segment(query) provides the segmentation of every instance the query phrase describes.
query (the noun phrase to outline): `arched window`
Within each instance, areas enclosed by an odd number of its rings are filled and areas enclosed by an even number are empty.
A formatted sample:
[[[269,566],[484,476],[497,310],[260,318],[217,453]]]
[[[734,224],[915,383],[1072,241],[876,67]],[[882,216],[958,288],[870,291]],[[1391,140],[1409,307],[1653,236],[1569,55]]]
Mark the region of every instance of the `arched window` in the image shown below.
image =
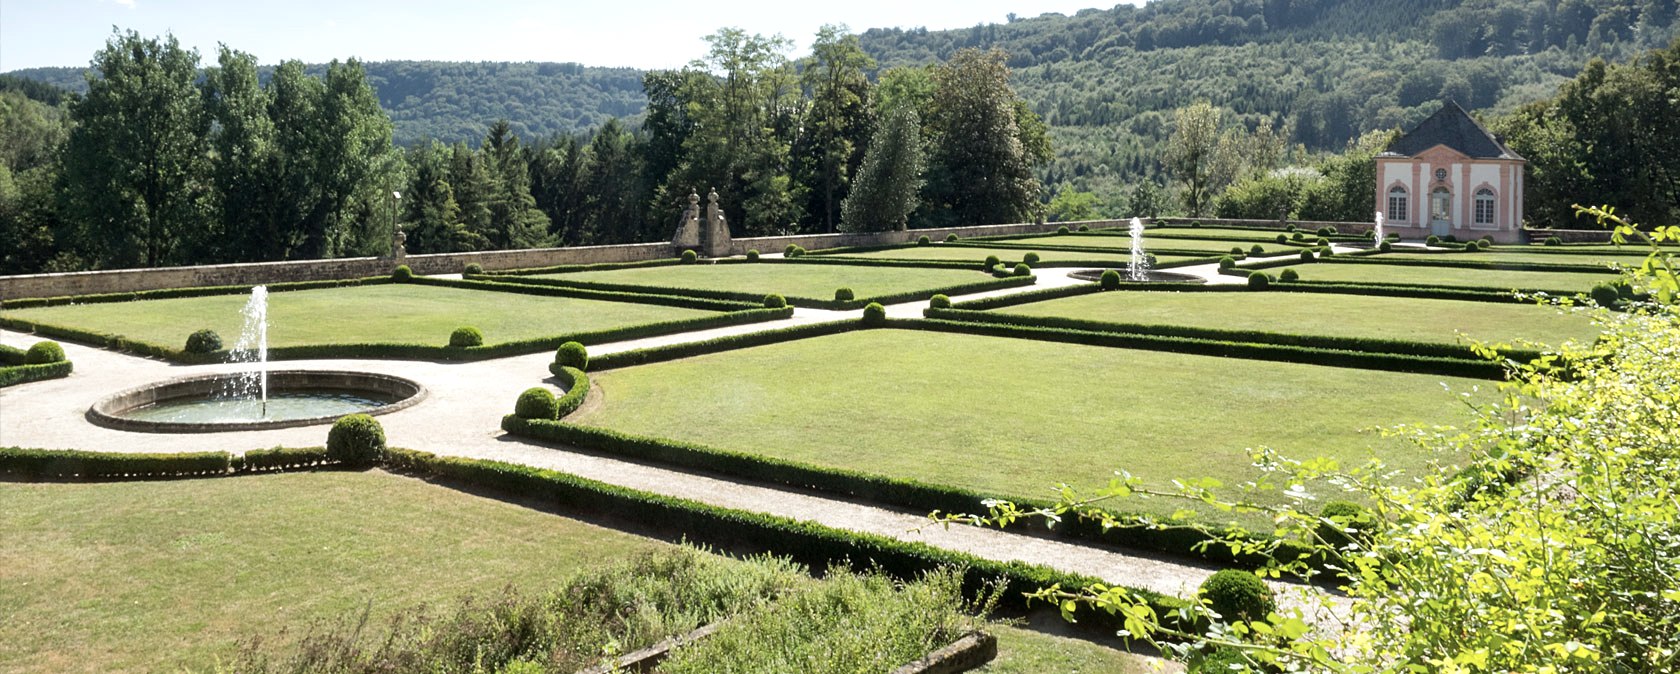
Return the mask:
[[[1495,196],[1492,190],[1484,187],[1475,192],[1474,224],[1487,225],[1495,224]]]
[[[1395,185],[1388,191],[1387,212],[1387,220],[1395,222],[1407,222],[1409,218],[1408,207],[1409,203],[1407,191],[1403,186]]]

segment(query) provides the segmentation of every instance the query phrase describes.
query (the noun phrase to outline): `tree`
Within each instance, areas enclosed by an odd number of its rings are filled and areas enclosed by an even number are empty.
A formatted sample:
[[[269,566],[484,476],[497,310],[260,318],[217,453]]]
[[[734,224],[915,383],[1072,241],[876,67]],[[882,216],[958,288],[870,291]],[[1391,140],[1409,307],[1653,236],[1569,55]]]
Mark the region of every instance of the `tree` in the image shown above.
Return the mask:
[[[1071,189],[1062,189],[1049,201],[1048,210],[1051,222],[1069,222],[1094,220],[1100,217],[1099,209],[1100,203],[1095,194]]]
[[[358,60],[351,59],[343,63],[335,61],[327,66],[317,110],[318,114],[309,137],[314,141],[312,152],[317,201],[306,222],[301,253],[317,258],[338,255],[355,220],[352,209],[357,198],[369,192],[385,191],[390,183],[380,180],[381,169],[387,166],[391,151],[391,122],[381,107]]]
[[[258,82],[256,57],[222,46],[218,55],[218,66],[207,70],[203,86],[206,111],[214,122],[211,143],[213,152],[211,175],[213,187],[211,197],[217,225],[199,248],[210,254],[206,258],[248,261],[280,259],[289,249],[285,224],[277,220],[275,199],[278,195],[273,189],[277,166],[275,128],[269,114],[269,100]]]
[[[598,131],[587,147],[584,173],[587,227],[595,243],[623,243],[643,240],[642,224],[645,219],[641,206],[643,187],[638,183],[641,172],[635,139],[615,120],[611,120]]]
[[[1221,110],[1204,101],[1175,111],[1173,129],[1165,153],[1163,162],[1168,173],[1182,184],[1181,198],[1189,216],[1198,217],[1205,215],[1218,189],[1231,178],[1234,167],[1231,154],[1235,148],[1228,135],[1225,142],[1221,142]]]
[[[517,138],[512,132],[506,120],[500,120],[491,125],[481,148],[490,181],[489,197],[486,202],[489,214],[488,227],[488,238],[492,246],[499,249],[517,249],[542,247],[552,242],[548,235],[549,221],[546,215],[536,208],[536,202],[530,191],[529,169]]]
[[[934,137],[927,199],[937,211],[933,225],[973,225],[1028,221],[1036,213],[1039,185],[1033,173],[1033,149],[1023,145],[1015,94],[1009,83],[1010,75],[1004,53],[962,49],[934,71],[936,94],[930,105],[929,126]]]
[[[841,231],[849,232],[897,230],[907,229],[909,216],[916,210],[925,168],[919,118],[914,109],[907,105],[888,112],[885,122],[872,141],[852,190],[842,205]]]
[[[802,84],[811,95],[795,152],[805,169],[800,176],[809,188],[811,196],[806,212],[818,217],[824,231],[833,231],[840,216],[840,207],[848,192],[863,156],[871,124],[868,112],[870,85],[866,72],[875,68],[875,61],[859,48],[858,37],[848,33],[844,25],[825,25],[818,32],[812,56],[805,65]]]
[[[433,140],[430,144],[418,146],[410,156],[413,176],[405,193],[405,202],[409,224],[405,246],[409,251],[417,253],[442,253],[480,250],[488,247],[488,239],[467,227],[461,216],[461,211],[448,178],[452,153],[451,148]]]
[[[1299,218],[1307,220],[1364,222],[1373,218],[1376,181],[1375,156],[1389,146],[1399,136],[1396,130],[1381,130],[1370,132],[1351,142],[1343,154],[1327,158],[1318,168],[1324,180],[1311,184],[1300,207]]]
[[[201,238],[205,220],[207,121],[196,84],[199,58],[196,52],[183,50],[171,34],[161,39],[143,39],[133,31],[113,35],[95,56],[86,77],[88,93],[70,106],[73,125],[66,145],[65,194],[78,230],[76,243],[91,264],[103,267],[144,265],[152,266],[189,261],[181,257],[182,242]]]

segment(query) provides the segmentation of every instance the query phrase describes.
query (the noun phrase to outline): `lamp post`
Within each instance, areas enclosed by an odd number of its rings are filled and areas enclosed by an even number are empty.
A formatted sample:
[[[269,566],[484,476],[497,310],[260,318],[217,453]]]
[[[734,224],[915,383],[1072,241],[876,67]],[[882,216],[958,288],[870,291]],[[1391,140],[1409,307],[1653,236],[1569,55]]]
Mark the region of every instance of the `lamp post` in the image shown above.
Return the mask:
[[[398,205],[402,197],[399,191],[394,190],[390,193],[393,199],[391,203],[391,222],[393,231],[392,238],[392,247],[391,254],[393,258],[402,257],[404,251],[401,250],[402,242],[406,237],[403,235],[397,222],[397,215]]]

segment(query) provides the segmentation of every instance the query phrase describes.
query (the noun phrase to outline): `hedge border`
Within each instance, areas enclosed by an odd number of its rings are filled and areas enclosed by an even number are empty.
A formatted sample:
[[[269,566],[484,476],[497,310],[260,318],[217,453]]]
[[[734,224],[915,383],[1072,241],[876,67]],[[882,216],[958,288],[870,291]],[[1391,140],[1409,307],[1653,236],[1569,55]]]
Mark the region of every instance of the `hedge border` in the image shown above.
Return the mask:
[[[1523,303],[1531,301],[1520,297],[1518,293],[1541,294],[1556,297],[1577,297],[1583,291],[1574,291],[1463,286],[1457,287],[1396,283],[1363,283],[1339,281],[1314,281],[1307,278],[1294,281],[1274,283],[1270,289],[1292,292],[1317,292],[1390,296],[1432,299]]]
[[[73,365],[71,361],[66,360],[50,363],[0,366],[0,388],[69,376],[73,371]]]
[[[583,371],[573,367],[551,364],[550,369],[556,379],[563,383],[565,390],[564,394],[558,398],[556,404],[557,418],[563,418],[575,411],[584,403],[591,389],[591,383],[587,374]]]
[[[707,339],[592,356],[589,367],[591,371],[600,371],[677,359],[841,333],[864,328],[863,322],[855,320],[839,320]]]
[[[249,293],[256,285],[265,285],[272,292],[282,292],[399,283],[388,276],[377,276],[346,279],[258,284],[189,287],[127,292],[61,296],[7,300],[3,309],[23,309],[80,304],[95,304],[147,300],[198,297]]]
[[[888,304],[926,300],[937,294],[953,295],[973,293],[1032,285],[1038,280],[1031,275],[997,278],[936,288],[899,292],[844,300],[804,297],[768,290],[764,292],[747,292],[608,283],[554,279],[523,278],[513,282],[557,287],[629,293],[662,294],[747,302],[761,302],[766,293],[782,294],[791,305],[809,308],[844,311],[860,309],[871,303]],[[962,269],[973,269],[971,265],[964,265]],[[800,262],[788,262],[784,264],[805,264]]]
[[[1525,271],[1571,273],[1599,273],[1613,275],[1617,273],[1606,265],[1530,263],[1526,262],[1501,262],[1486,260],[1428,260],[1412,258],[1355,259],[1342,259],[1346,256],[1334,256],[1321,261],[1336,264],[1377,264],[1397,266],[1435,267],[1511,271]],[[1453,255],[1450,253],[1441,253],[1441,255]]]

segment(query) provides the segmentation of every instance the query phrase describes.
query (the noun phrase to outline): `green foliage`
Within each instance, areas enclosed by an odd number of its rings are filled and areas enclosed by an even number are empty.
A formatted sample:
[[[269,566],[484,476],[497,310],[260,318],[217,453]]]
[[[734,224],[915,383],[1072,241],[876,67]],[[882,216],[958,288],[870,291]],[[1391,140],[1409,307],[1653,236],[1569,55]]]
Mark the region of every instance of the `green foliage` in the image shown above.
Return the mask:
[[[927,170],[921,119],[912,106],[899,106],[888,112],[883,125],[869,145],[851,193],[842,205],[841,231],[878,231],[907,229],[912,214],[917,210]]]
[[[749,249],[746,254],[746,259],[750,262],[757,262],[760,258],[760,252],[756,249]]]
[[[866,325],[884,325],[887,319],[885,307],[877,302],[872,302],[863,309],[862,321]]]
[[[1235,258],[1229,255],[1226,255],[1219,258],[1218,263],[1218,268],[1222,270],[1230,269],[1234,267],[1236,262]]]
[[[695,264],[698,260],[698,254],[693,250],[684,250],[680,258],[682,264]]]
[[[523,419],[537,419],[554,420],[559,417],[559,410],[557,398],[547,387],[532,387],[521,393],[516,400],[514,414]]]
[[[1293,268],[1285,268],[1280,274],[1279,281],[1284,282],[1293,282],[1299,280],[1299,273]]]
[[[1040,187],[1033,169],[1051,159],[1045,127],[1024,103],[1019,102],[1009,80],[1011,76],[1004,52],[961,48],[932,70],[935,92],[925,116],[931,147],[929,177],[925,195],[931,208],[927,222],[934,226],[998,224],[1031,221],[1037,210]]]
[[[1090,226],[1081,224],[1076,231],[1082,232],[1086,232],[1090,231]]]
[[[1563,244],[1562,239],[1556,236],[1549,236],[1544,241],[1544,245],[1549,247],[1562,246]]]
[[[1247,621],[1266,621],[1268,615],[1277,608],[1271,591],[1260,578],[1252,572],[1233,569],[1224,569],[1214,573],[1203,582],[1198,591],[1198,597],[1226,622]]]
[[[1023,277],[1031,275],[1031,268],[1027,263],[1023,262],[1015,265],[1012,271],[1012,275],[1018,277]]]
[[[944,241],[948,243],[953,243],[958,241],[959,239],[958,235],[954,233],[950,233],[945,237]]]
[[[1280,244],[1286,244],[1289,240],[1287,234],[1279,234],[1275,237],[1275,241]]]
[[[1068,189],[1060,189],[1048,203],[1048,214],[1053,222],[1071,222],[1095,220],[1101,217],[1101,204],[1097,196],[1091,192]],[[1069,233],[1065,226],[1058,229],[1058,233],[1063,234]]]
[[[230,468],[230,455],[224,452],[177,452],[160,454],[87,452],[70,450],[46,450],[0,447],[0,474],[29,479],[59,479],[70,478],[97,479],[135,477],[172,477],[226,474]]]
[[[995,255],[988,255],[983,262],[983,268],[988,271],[998,266],[1002,261]]]
[[[949,297],[943,294],[938,294],[929,299],[929,307],[937,309],[949,309],[952,303]]]
[[[51,341],[40,341],[30,346],[26,351],[23,359],[25,365],[42,365],[66,361],[66,357],[62,348],[58,343]]]
[[[1122,278],[1119,272],[1113,269],[1103,271],[1100,277],[1100,287],[1104,290],[1117,290],[1120,286]]]
[[[784,250],[784,256],[790,258],[796,258],[801,257],[807,252],[803,248],[795,244],[789,244]]]
[[[931,240],[927,235],[923,235],[918,237],[916,241],[916,245],[921,246],[926,246],[931,245]]]
[[[772,309],[779,309],[787,306],[787,301],[784,296],[777,294],[767,294],[763,301],[763,306]]]
[[[222,338],[212,329],[200,329],[190,334],[185,342],[184,351],[188,353],[201,354],[215,353],[223,348]]]
[[[386,440],[383,428],[377,420],[366,414],[352,414],[339,418],[330,429],[327,440],[327,457],[351,466],[369,466],[377,464],[386,454]]]
[[[1243,255],[1242,247],[1238,246],[1232,246],[1229,252],[1232,256],[1238,256]]]
[[[1272,280],[1270,276],[1264,272],[1260,271],[1255,271],[1247,275],[1247,285],[1250,289],[1257,290],[1264,290],[1268,288]]]
[[[1593,302],[1602,307],[1613,308],[1619,305],[1621,301],[1621,293],[1619,287],[1612,283],[1601,283],[1592,287],[1589,295]]]
[[[847,302],[855,299],[855,293],[850,287],[842,287],[837,289],[834,294],[834,300],[838,302]]]
[[[1433,235],[1429,235],[1425,241],[1427,246],[1435,246],[1442,242],[1439,236]]]
[[[1391,252],[1393,248],[1391,241],[1384,240],[1378,244],[1377,249],[1381,252]]]
[[[391,274],[392,280],[398,282],[406,282],[410,281],[415,277],[409,265],[398,265],[393,270]]]
[[[1372,537],[1372,527],[1376,526],[1376,521],[1369,509],[1354,503],[1343,501],[1332,501],[1324,505],[1319,514],[1320,521],[1315,529],[1315,534],[1320,542],[1336,550],[1345,550],[1355,543],[1368,544]]]
[[[484,336],[476,327],[465,326],[456,329],[451,334],[448,342],[450,347],[457,348],[478,347],[484,344]]]
[[[590,359],[586,347],[581,343],[574,341],[568,341],[556,348],[554,363],[560,366],[574,368],[581,371],[588,370]]]
[[[1313,262],[1317,259],[1312,250],[1301,250],[1298,254],[1298,259],[1303,262]]]
[[[1264,249],[1260,244],[1255,244],[1250,247],[1249,254],[1252,255],[1256,255],[1256,256],[1264,254]]]
[[[1022,257],[1022,262],[1023,262],[1029,265],[1035,265],[1039,263],[1041,258],[1040,255],[1035,252],[1027,252]]]
[[[484,273],[484,268],[479,263],[467,263],[464,268],[463,273],[471,275],[482,274]]]

